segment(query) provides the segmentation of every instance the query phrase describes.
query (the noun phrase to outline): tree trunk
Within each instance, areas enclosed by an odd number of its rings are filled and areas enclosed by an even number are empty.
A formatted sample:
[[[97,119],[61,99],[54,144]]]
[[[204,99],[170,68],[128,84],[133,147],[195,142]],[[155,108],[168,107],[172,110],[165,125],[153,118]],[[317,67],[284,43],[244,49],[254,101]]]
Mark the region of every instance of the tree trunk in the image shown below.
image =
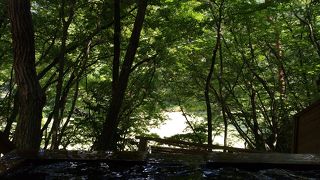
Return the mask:
[[[258,150],[265,150],[265,144],[263,140],[263,135],[259,133],[260,131],[260,129],[257,117],[256,97],[257,93],[256,92],[253,88],[253,86],[254,85],[250,84],[251,88],[251,93],[250,98],[252,113],[252,123],[253,125],[252,130],[254,137],[257,151]]]
[[[3,133],[3,132],[0,131],[0,153],[3,153],[4,154],[9,152],[15,148],[13,143],[10,141],[9,140]]]
[[[225,96],[223,94],[223,83],[222,85],[223,79],[223,75],[224,69],[223,60],[222,47],[220,44],[219,48],[219,52],[220,66],[220,71],[218,81],[219,79],[219,92],[221,100],[221,102],[223,101],[224,103],[225,99]],[[228,146],[228,121],[225,110],[224,106],[221,103],[221,109],[223,118],[224,126],[224,146]],[[223,151],[226,152],[226,150]]]
[[[4,132],[4,138],[5,136],[8,140],[9,139],[10,133],[12,126],[13,122],[16,120],[18,112],[19,112],[19,102],[18,98],[19,100],[18,92],[16,92],[14,96],[14,105],[13,103],[12,112],[11,110],[10,115],[7,120],[7,124],[6,125],[3,134]]]
[[[63,125],[60,132],[58,139],[58,144],[60,145],[62,141],[63,136],[69,123],[74,112],[74,108],[75,109],[78,96],[79,92],[79,85],[80,79],[78,79],[76,80],[75,91],[73,97],[73,99],[71,105],[70,112],[69,110],[68,116],[65,123]]]
[[[208,138],[208,144],[211,145],[212,145],[212,111],[210,98],[209,93],[210,86],[212,77],[213,77],[214,71],[214,67],[216,63],[216,58],[218,50],[220,45],[221,37],[221,30],[222,14],[222,10],[224,1],[222,1],[219,8],[219,16],[216,24],[217,28],[216,32],[217,34],[215,48],[214,46],[212,56],[209,72],[206,79],[204,94],[205,98],[207,114],[207,118]]]
[[[121,20],[120,5],[120,1],[116,0],[114,2],[114,48],[113,50],[114,54],[112,70],[112,94],[115,95],[117,91],[117,87],[119,82],[119,69],[120,65],[121,43]]]
[[[30,10],[30,1],[13,0],[9,0],[9,15],[11,24],[12,38],[13,42],[14,60],[15,79],[18,86],[20,108],[19,106],[19,116],[14,138],[14,142],[18,150],[39,150],[41,140],[40,131],[42,115],[42,111],[45,101],[45,96],[40,86],[37,76],[35,66],[35,53],[34,34],[32,18]]]
[[[94,148],[98,150],[111,150],[115,149],[115,147],[117,140],[115,139],[117,131],[117,128],[120,122],[119,115],[125,95],[129,79],[129,77],[133,63],[134,59],[138,46],[141,32],[144,20],[146,10],[147,6],[147,0],[139,0],[138,3],[138,10],[133,29],[130,39],[129,43],[124,59],[119,77],[119,80],[115,87],[113,87],[113,91],[110,104],[105,122],[104,121],[103,128],[101,134],[98,138]],[[115,20],[120,20],[120,18],[115,18]],[[119,25],[119,23],[114,23]],[[117,3],[114,4],[117,5]]]
[[[71,23],[73,19],[74,13],[74,1],[69,1],[70,4],[68,10],[68,16],[65,15],[65,9],[67,0],[62,0],[62,4],[60,10],[60,17],[62,25],[62,34],[60,51],[60,55],[58,65],[58,81],[56,87],[56,91],[55,104],[53,112],[53,122],[51,132],[52,136],[51,147],[49,148],[56,150],[59,148],[58,137],[59,130],[62,118],[61,110],[64,105],[63,102],[62,92],[63,86],[64,70],[65,62],[66,48],[66,44],[68,37],[68,30]]]
[[[201,143],[203,143],[201,138],[198,133],[195,129],[192,124],[189,120],[187,115],[184,110],[179,99],[178,98],[178,102],[179,104],[180,110],[186,121],[190,128],[192,129],[193,133],[196,137],[198,141],[197,143],[203,144]]]

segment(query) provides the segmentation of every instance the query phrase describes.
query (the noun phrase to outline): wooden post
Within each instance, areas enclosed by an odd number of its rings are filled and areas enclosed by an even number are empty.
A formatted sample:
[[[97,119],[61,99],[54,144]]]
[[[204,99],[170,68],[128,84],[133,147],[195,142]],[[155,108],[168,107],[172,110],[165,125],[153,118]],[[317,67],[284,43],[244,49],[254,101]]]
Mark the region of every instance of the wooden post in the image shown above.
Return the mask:
[[[147,148],[148,140],[142,137],[139,138],[138,151],[140,151],[144,152],[148,150]]]

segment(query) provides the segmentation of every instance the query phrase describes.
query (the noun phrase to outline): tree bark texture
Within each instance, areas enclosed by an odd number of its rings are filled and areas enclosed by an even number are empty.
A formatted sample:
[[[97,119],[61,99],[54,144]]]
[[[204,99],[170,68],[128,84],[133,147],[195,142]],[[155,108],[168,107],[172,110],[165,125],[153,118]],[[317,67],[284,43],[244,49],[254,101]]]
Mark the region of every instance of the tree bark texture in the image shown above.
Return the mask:
[[[147,5],[147,0],[138,0],[138,9],[137,14],[132,32],[127,49],[122,66],[121,67],[121,71],[119,75],[119,80],[117,84],[116,82],[116,87],[113,87],[113,91],[110,104],[107,115],[106,120],[103,125],[103,130],[102,128],[101,136],[99,137],[95,148],[98,150],[110,150],[114,149],[117,140],[115,139],[117,131],[118,126],[120,122],[119,114],[121,109],[128,83],[131,70],[136,52],[139,44],[140,34],[142,29],[146,11]]]
[[[45,96],[38,81],[35,66],[35,53],[34,34],[32,18],[30,7],[30,1],[13,0],[9,0],[9,15],[11,24],[12,38],[13,42],[14,62],[15,80],[18,86],[19,106],[19,116],[14,138],[14,142],[18,150],[38,150],[40,146],[40,139],[41,141],[40,131],[42,115],[42,111],[45,100]]]

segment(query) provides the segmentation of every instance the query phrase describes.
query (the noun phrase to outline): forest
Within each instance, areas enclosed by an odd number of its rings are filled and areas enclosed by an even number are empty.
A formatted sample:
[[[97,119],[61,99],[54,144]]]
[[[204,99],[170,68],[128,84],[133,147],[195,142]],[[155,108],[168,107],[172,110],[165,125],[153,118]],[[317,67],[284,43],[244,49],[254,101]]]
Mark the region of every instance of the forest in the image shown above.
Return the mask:
[[[177,134],[171,138],[185,141],[212,144],[214,135],[221,132],[224,137],[224,145],[228,146],[232,130],[245,142],[246,148],[264,151],[291,152],[294,115],[320,98],[320,2],[316,0],[109,0],[35,0],[29,1],[9,0],[0,2],[0,152],[5,153],[13,149],[28,150],[48,149],[53,150],[72,148],[95,150],[122,150],[135,148],[134,136],[158,136],[149,132],[150,129],[158,126],[166,119],[164,112],[178,111],[182,113],[188,125],[189,133]],[[201,121],[192,121],[198,117]]]

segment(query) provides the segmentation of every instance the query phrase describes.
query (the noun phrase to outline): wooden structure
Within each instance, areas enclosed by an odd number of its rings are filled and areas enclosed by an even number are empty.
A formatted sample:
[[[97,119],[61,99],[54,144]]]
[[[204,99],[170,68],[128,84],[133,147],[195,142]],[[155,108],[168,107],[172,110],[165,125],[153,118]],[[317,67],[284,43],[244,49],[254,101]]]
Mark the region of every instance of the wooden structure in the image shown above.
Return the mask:
[[[293,152],[296,153],[320,153],[320,100],[319,100],[314,103],[302,111],[295,115],[294,137],[293,148]]]
[[[56,162],[70,161],[77,162],[107,162],[110,164],[120,164],[124,166],[128,165],[132,165],[144,163],[147,157],[145,152],[133,152],[129,151],[117,152],[103,151],[99,152],[95,151],[70,151],[62,150],[48,151],[50,150],[40,152],[32,151],[19,151],[13,150],[4,156],[0,158],[0,180],[2,175],[10,171],[11,172],[22,167],[22,166],[31,162],[41,162],[45,163]]]
[[[208,161],[207,166],[212,168],[231,167],[236,167],[244,169],[252,170],[269,169],[279,168],[283,169],[303,171],[304,170],[318,170],[320,167],[320,155],[314,154],[309,154],[275,153],[212,153],[207,156]]]
[[[166,139],[151,137],[147,137],[137,136],[136,139],[139,139],[138,150],[139,151],[148,151],[148,142],[152,141],[158,144],[164,145],[168,145],[166,147],[162,146],[150,146],[152,154],[154,152],[167,152],[180,153],[178,152],[185,153],[195,153],[206,152],[214,150],[221,150],[229,152],[258,152],[253,150],[248,149],[238,148],[225,146],[215,145],[202,144],[198,143],[194,143],[177,140],[170,139]]]
[[[161,152],[149,154],[145,152],[114,152],[116,153],[108,152],[76,151],[48,151],[40,152],[35,157],[33,152],[21,152],[12,151],[0,159],[0,179],[8,173],[13,172],[27,164],[33,163],[34,164],[49,164],[51,163],[68,161],[73,162],[85,162],[90,163],[103,162],[113,166],[126,166],[131,167],[137,165],[142,165],[148,162],[152,162],[156,159],[157,163],[172,164],[180,163],[195,167],[195,169],[205,166],[209,168],[234,167],[251,170],[262,169],[278,168],[298,170],[313,170],[320,169],[320,154],[296,154],[274,153],[234,153],[212,152],[190,154]]]

